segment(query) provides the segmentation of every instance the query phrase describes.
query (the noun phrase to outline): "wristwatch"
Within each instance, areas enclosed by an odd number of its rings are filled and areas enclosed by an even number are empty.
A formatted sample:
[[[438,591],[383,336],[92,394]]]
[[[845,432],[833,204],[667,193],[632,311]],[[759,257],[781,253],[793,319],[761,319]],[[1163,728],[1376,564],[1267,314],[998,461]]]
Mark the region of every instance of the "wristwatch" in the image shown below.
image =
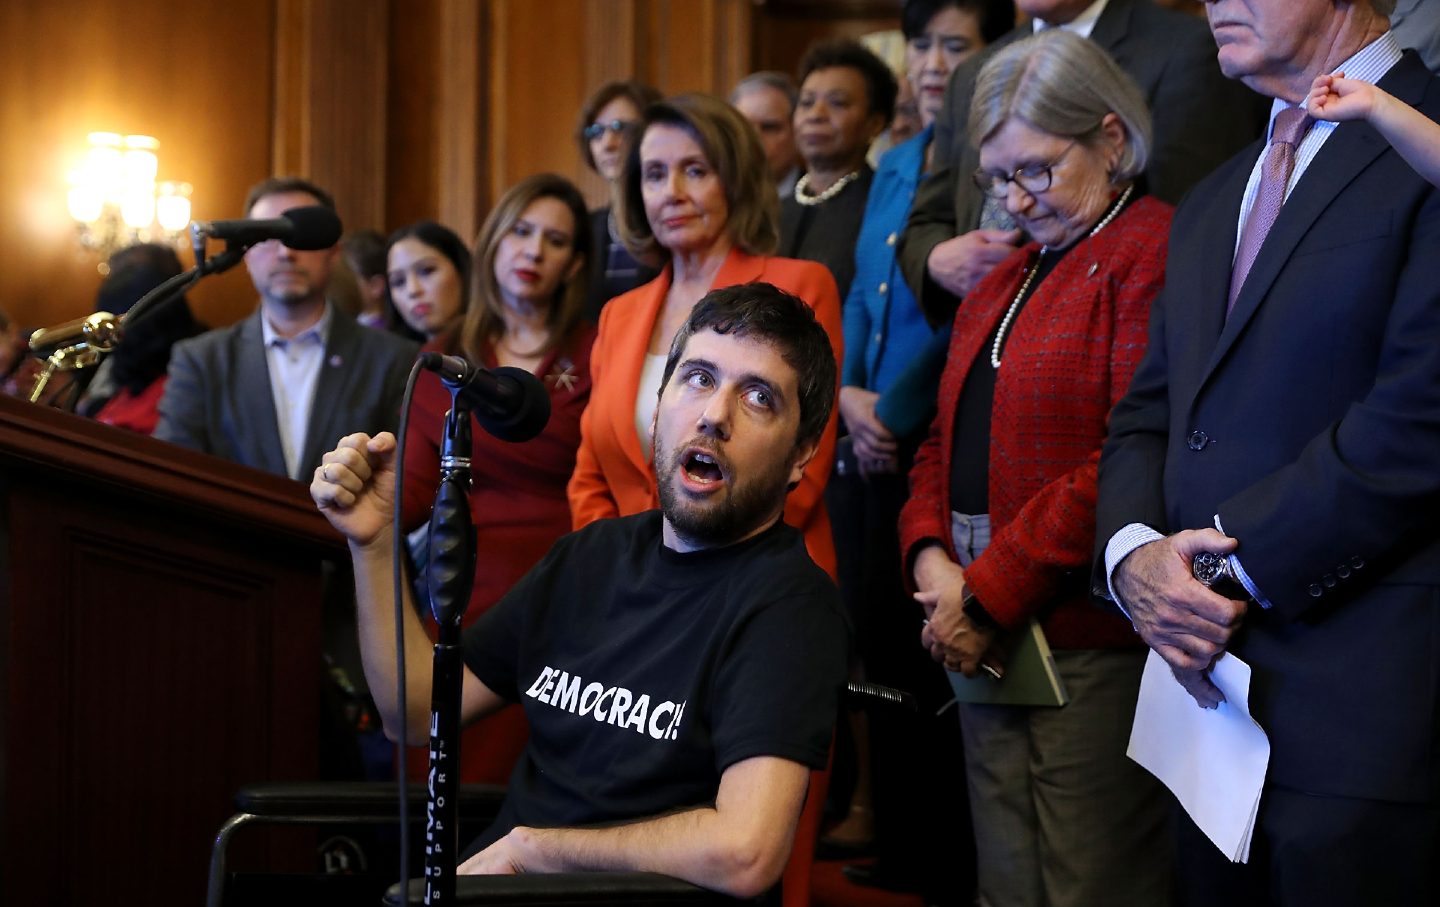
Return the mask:
[[[962,593],[961,599],[962,611],[965,615],[976,628],[984,631],[999,630],[998,623],[979,601],[972,589],[967,586]]]
[[[1200,552],[1194,556],[1191,563],[1192,573],[1195,579],[1207,587],[1213,588],[1217,585],[1227,581],[1243,588],[1243,586],[1235,572],[1227,556],[1211,552]]]

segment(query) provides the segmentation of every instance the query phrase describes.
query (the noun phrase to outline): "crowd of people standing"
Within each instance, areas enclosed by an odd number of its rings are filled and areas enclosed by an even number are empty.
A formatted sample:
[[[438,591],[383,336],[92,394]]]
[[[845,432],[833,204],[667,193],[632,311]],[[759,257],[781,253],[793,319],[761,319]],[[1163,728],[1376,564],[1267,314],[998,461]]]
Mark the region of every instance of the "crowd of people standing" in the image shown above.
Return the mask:
[[[620,81],[603,84],[582,104],[574,134],[582,162],[604,180],[606,202],[592,211],[572,181],[552,173],[525,177],[497,199],[473,244],[433,220],[307,252],[262,242],[245,259],[261,303],[251,319],[206,332],[181,300],[140,324],[79,406],[100,420],[301,481],[327,481],[325,452],[342,436],[398,431],[405,378],[420,349],[534,374],[550,398],[551,420],[534,440],[505,444],[475,425],[471,506],[479,555],[465,625],[479,621],[570,532],[668,507],[664,476],[678,468],[702,485],[731,480],[730,460],[660,449],[655,431],[681,332],[714,290],[764,283],[804,301],[839,364],[838,399],[799,466],[776,455],[775,477],[794,467],[782,513],[815,564],[837,583],[853,633],[848,673],[912,692],[921,715],[842,715],[824,853],[874,857],[849,873],[857,883],[919,892],[929,904],[1080,905],[1424,903],[1440,895],[1434,599],[1440,540],[1429,506],[1440,485],[1437,431],[1440,201],[1439,28],[1420,3],[1389,0],[1207,0],[1204,19],[1143,0],[905,0],[901,14],[904,58],[888,62],[855,39],[813,45],[794,74],[753,73],[725,99]],[[1225,656],[1251,665],[1250,707],[1273,751],[1250,862],[1231,865],[1126,751],[1146,658],[1160,657],[1200,709],[1224,703],[1208,672]],[[428,372],[415,384],[398,521],[424,541],[450,395]],[[980,676],[999,686],[1019,639],[1046,644],[1065,692],[1060,704],[994,703],[951,681]],[[514,705],[475,724],[466,739],[464,780],[504,782],[527,744],[527,718]],[[259,219],[334,200],[308,180],[276,177],[254,187],[245,214]],[[178,261],[152,248],[115,270],[108,291],[178,273]],[[750,526],[765,505],[738,485],[712,530]],[[329,289],[343,257],[357,282],[360,311],[343,311]],[[872,165],[866,155],[891,128],[898,140]],[[900,99],[913,103],[914,125],[896,125]]]

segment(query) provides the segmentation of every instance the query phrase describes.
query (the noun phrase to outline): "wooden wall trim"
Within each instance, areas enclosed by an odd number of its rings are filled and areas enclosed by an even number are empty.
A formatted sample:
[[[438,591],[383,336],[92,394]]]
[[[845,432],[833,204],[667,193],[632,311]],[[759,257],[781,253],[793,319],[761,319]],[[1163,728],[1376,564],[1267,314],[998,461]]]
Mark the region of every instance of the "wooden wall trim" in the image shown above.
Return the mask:
[[[440,178],[439,218],[468,242],[473,241],[479,230],[482,212],[489,207],[490,156],[495,147],[485,126],[485,99],[489,85],[486,49],[492,35],[482,8],[471,0],[442,0],[439,13],[440,71],[436,137],[437,170]]]
[[[272,170],[274,174],[303,173],[309,164],[309,101],[310,57],[306,40],[310,32],[311,4],[306,0],[276,0],[274,44],[274,76]]]
[[[385,221],[385,187],[388,0],[352,3],[341,0],[277,0],[275,139],[274,172],[306,176],[333,193],[347,229],[382,226]]]
[[[720,0],[715,16],[716,68],[717,94],[728,96],[729,91],[740,79],[754,71],[753,35],[753,4],[744,0]]]
[[[489,172],[486,176],[489,200],[498,199],[510,182],[509,136],[510,108],[506,83],[502,71],[506,61],[510,23],[510,5],[502,0],[498,2],[485,4],[486,30],[491,37],[488,43],[489,54],[486,69],[486,111],[482,121],[490,138],[489,153]]]

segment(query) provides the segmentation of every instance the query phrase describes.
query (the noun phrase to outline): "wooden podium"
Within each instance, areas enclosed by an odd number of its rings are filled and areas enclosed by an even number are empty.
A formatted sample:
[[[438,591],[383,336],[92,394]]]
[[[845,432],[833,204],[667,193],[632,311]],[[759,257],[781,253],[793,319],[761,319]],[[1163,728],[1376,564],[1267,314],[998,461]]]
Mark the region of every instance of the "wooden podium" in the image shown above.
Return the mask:
[[[322,572],[327,562],[349,569],[344,547],[300,484],[11,398],[0,397],[0,903],[22,905],[156,904],[192,905],[202,903],[210,840],[231,809],[233,792],[248,781],[316,779],[320,688]]]

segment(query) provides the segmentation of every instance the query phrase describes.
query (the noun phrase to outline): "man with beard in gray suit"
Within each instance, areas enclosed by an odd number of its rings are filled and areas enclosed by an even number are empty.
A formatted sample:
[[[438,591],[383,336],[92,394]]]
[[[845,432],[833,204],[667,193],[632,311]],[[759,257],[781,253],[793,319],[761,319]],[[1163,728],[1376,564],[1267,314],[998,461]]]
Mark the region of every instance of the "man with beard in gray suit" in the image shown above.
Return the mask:
[[[406,378],[418,346],[386,332],[367,330],[334,306],[325,294],[340,247],[314,251],[293,250],[274,239],[252,246],[245,255],[246,266],[261,297],[256,313],[239,323],[175,345],[155,437],[290,478],[309,478],[327,450],[341,437],[354,432],[395,431]],[[247,217],[259,219],[273,218],[292,208],[317,205],[335,209],[328,192],[301,178],[271,178],[253,187],[247,199]]]

